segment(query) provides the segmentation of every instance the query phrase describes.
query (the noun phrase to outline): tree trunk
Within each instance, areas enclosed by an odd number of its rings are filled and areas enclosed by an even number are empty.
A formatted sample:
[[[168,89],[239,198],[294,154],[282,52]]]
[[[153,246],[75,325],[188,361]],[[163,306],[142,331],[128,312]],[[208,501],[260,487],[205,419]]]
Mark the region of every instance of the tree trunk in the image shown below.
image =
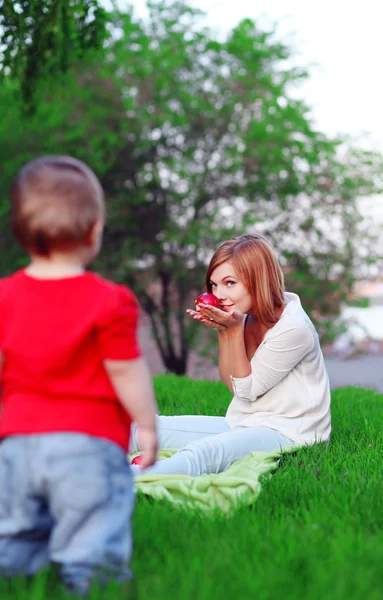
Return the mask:
[[[174,315],[178,326],[178,334],[176,334],[171,325],[171,309],[169,301],[169,287],[170,281],[163,273],[159,276],[163,286],[162,303],[160,311],[145,290],[141,290],[139,294],[139,299],[142,307],[150,318],[152,333],[164,365],[168,371],[177,375],[185,375],[187,370],[187,366],[189,351],[187,344],[187,337],[184,322],[185,317],[182,310],[176,311]],[[180,352],[177,352],[177,344],[175,339],[175,335],[179,336]]]
[[[173,355],[169,356],[162,357],[167,370],[179,376],[186,375],[187,367],[187,360],[183,357],[178,357]]]

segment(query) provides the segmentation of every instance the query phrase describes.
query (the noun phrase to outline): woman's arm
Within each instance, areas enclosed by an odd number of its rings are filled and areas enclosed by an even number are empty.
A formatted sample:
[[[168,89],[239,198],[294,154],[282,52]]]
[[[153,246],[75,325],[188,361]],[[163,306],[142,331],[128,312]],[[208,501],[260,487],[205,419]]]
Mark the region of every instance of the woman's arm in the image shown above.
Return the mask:
[[[228,387],[231,393],[235,393],[233,385],[233,378],[247,378],[251,373],[251,367],[249,359],[247,358],[244,334],[243,323],[244,315],[238,311],[228,312],[207,305],[202,307],[199,312],[188,309],[186,312],[194,319],[202,323],[211,329],[218,329],[219,357],[219,375],[224,384]]]
[[[242,327],[234,330],[228,329],[218,332],[219,346],[219,372],[221,380],[225,383],[231,393],[235,393],[233,388],[232,377],[240,378],[248,376],[251,372],[251,368],[250,363],[247,357]]]
[[[218,331],[219,355],[219,374],[222,381],[228,388],[231,393],[233,393],[233,389],[232,384],[230,377],[230,362],[229,341],[226,329],[221,331]]]
[[[248,376],[251,372],[251,366],[247,356],[244,338],[243,317],[242,313],[237,313],[234,318],[226,313],[220,315],[226,322],[226,326],[218,330],[219,354],[219,373],[221,379],[227,386],[231,393],[234,393],[232,382],[232,377],[240,378]],[[205,322],[208,326],[212,326],[209,318]],[[218,312],[215,312],[215,319],[218,319]]]
[[[240,327],[228,328],[227,332],[228,340],[228,351],[230,371],[229,375],[231,380],[232,377],[237,378],[245,378],[251,374],[251,366],[247,356],[242,326]]]
[[[244,338],[243,321],[244,315],[237,310],[229,313],[207,305],[202,307],[199,312],[187,309],[188,314],[208,327],[218,331],[219,349],[219,373],[221,379],[227,386],[231,393],[234,393],[232,382],[232,378],[243,378],[248,376],[251,372],[251,366],[247,356]]]

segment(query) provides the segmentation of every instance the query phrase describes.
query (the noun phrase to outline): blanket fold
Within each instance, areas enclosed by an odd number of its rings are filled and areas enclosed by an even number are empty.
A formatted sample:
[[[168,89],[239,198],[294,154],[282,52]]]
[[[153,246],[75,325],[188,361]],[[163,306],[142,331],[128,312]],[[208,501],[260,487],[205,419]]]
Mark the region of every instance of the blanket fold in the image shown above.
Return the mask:
[[[136,477],[136,487],[137,491],[158,500],[165,499],[176,505],[183,505],[208,511],[219,509],[226,513],[241,505],[250,505],[257,499],[261,490],[260,477],[276,469],[282,453],[280,449],[272,452],[254,452],[232,464],[227,470],[218,474],[206,474],[196,477],[181,475],[141,475]],[[178,450],[170,449],[161,449],[159,453],[159,460],[171,457]]]

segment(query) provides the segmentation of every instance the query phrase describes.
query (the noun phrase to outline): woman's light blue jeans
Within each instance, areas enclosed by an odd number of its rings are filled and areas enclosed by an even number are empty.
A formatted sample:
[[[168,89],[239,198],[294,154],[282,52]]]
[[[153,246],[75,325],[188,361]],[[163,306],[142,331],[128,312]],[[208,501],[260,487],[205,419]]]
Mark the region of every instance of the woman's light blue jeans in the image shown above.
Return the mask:
[[[131,579],[132,575],[129,565],[132,551],[131,519],[135,503],[132,474],[124,450],[112,442],[80,434],[59,433],[51,434],[13,436],[5,439],[0,445],[0,577],[23,576],[33,575],[51,563],[60,563],[62,579],[65,585],[80,595],[86,595],[94,581],[104,583],[111,579],[121,582]]]
[[[159,442],[160,448],[180,449],[173,457],[158,462],[153,466],[143,471],[136,465],[132,466],[134,476],[142,473],[154,475],[179,474],[197,476],[206,473],[218,473],[225,470],[236,461],[255,451],[270,451],[294,445],[294,442],[274,429],[262,427],[246,427],[230,429],[225,417],[207,416],[159,416],[158,420]],[[136,425],[132,425],[130,453],[140,451]]]

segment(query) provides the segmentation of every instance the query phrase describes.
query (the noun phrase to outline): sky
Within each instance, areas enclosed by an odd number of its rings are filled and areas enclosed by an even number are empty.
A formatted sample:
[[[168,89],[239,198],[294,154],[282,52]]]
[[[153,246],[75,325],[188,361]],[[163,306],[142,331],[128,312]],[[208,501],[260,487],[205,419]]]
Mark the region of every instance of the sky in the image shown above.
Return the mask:
[[[383,3],[379,0],[364,0],[360,2],[349,0],[322,0],[314,3],[309,0],[191,0],[194,5],[206,11],[206,24],[223,36],[243,18],[249,17],[268,27],[276,22],[278,38],[293,43],[297,53],[296,62],[301,65],[309,65],[310,78],[299,88],[300,95],[312,110],[311,116],[317,128],[328,135],[346,134],[357,138],[365,147],[383,151],[383,86],[382,82],[383,36],[382,32],[383,14]],[[132,4],[137,15],[144,18],[146,14],[146,0],[117,0],[120,9]],[[104,0],[103,5],[108,6],[110,0]]]

